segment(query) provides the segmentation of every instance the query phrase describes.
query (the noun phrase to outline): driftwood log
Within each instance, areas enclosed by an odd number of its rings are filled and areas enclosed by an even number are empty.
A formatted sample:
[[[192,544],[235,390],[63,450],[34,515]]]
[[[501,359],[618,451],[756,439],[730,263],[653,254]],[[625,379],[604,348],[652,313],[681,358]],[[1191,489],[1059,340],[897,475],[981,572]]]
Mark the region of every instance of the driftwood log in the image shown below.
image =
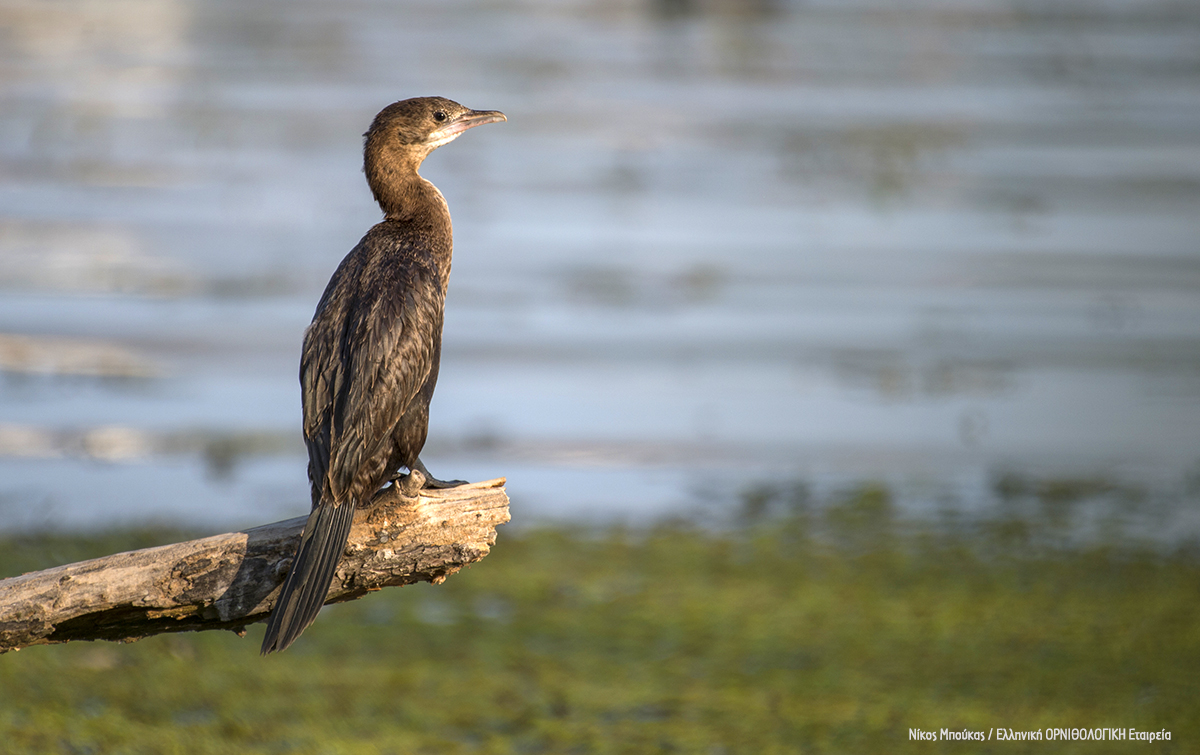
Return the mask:
[[[303,529],[304,516],[243,531],[108,556],[0,580],[0,653],[32,645],[97,639],[129,642],[158,633],[228,628],[242,635],[245,625],[264,619],[273,607]],[[423,490],[409,497],[395,485],[382,491],[368,508],[356,512],[350,538],[325,603],[345,602],[382,588],[428,581],[437,584],[463,567],[485,557],[495,541],[497,526],[510,520],[503,478],[444,490]]]

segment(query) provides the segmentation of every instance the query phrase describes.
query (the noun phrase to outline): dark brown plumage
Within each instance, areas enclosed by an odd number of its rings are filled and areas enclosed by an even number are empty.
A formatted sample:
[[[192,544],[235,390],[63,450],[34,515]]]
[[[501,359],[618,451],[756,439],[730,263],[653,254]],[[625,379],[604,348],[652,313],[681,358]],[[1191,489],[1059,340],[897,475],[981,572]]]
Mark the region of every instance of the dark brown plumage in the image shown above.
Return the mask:
[[[418,457],[426,439],[429,405],[438,377],[444,304],[452,256],[452,229],[448,207],[440,192],[416,172],[427,155],[471,127],[507,119],[498,111],[473,111],[442,97],[422,97],[396,102],[378,113],[364,139],[364,169],[370,189],[386,215],[343,260],[327,286],[305,335],[300,367],[304,435],[308,450],[313,507],[291,568],[269,622],[262,647],[263,654],[286,649],[316,617],[324,601],[348,537],[355,508],[365,504],[403,467],[423,473],[428,487],[456,485],[432,478]]]

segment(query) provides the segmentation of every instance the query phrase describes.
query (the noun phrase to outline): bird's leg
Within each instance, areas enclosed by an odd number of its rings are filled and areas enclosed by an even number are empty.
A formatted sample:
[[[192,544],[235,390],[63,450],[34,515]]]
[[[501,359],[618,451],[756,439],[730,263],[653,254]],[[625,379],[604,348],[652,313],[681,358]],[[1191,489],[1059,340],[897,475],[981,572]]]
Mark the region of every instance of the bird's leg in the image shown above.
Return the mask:
[[[468,484],[465,480],[455,480],[445,481],[435,478],[427,469],[418,457],[410,468],[410,476],[412,472],[419,472],[425,477],[424,487],[437,489],[442,488],[450,488]]]

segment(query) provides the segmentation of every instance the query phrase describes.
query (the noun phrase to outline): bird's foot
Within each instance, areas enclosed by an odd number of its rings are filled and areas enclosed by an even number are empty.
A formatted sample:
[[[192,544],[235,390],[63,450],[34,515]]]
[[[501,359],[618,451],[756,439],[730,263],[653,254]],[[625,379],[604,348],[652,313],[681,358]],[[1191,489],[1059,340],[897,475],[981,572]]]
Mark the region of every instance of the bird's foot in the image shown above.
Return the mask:
[[[400,491],[402,497],[409,498],[414,498],[421,489],[425,487],[426,477],[420,470],[412,470],[408,474],[398,475],[389,481]]]
[[[421,473],[424,479],[423,487],[433,489],[441,489],[457,487],[469,483],[464,480],[451,480],[447,481],[441,480],[433,476],[418,458],[415,463],[410,468],[410,477],[417,472]]]
[[[427,478],[424,487],[430,489],[443,489],[452,488],[468,484],[468,481],[462,480],[451,480],[447,481],[434,478]]]

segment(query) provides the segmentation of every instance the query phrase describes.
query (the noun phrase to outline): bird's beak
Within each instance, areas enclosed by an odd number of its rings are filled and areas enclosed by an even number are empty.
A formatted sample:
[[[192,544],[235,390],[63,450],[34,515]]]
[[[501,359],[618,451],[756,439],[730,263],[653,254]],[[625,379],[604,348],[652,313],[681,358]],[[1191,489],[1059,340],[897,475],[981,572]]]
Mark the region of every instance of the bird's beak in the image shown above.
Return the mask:
[[[473,110],[464,113],[454,119],[448,124],[431,135],[433,141],[441,141],[445,139],[454,138],[466,130],[478,126],[491,123],[507,121],[506,117],[501,111],[479,111]]]

